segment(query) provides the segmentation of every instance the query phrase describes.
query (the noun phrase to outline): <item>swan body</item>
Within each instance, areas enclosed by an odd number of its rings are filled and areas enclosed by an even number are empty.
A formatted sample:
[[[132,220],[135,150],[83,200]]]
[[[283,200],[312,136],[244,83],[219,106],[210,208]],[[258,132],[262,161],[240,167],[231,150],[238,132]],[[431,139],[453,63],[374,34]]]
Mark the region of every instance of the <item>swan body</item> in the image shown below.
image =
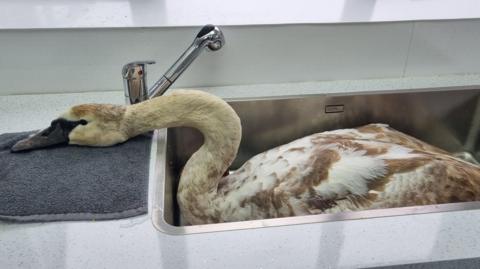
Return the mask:
[[[359,128],[338,130],[314,134],[270,150],[253,157],[240,168],[222,179],[219,185],[216,204],[221,208],[219,219],[232,221],[326,213],[333,213],[360,210],[471,201],[480,200],[480,167],[455,158],[443,151],[395,130],[384,124],[371,124]]]
[[[480,167],[453,157],[446,152],[397,131],[384,124],[372,124],[353,129],[344,129],[314,134],[264,152],[253,157],[237,170],[223,176],[235,158],[241,139],[241,122],[233,109],[221,99],[202,91],[179,91],[130,106],[120,106],[91,104],[76,106],[60,116],[60,120],[75,123],[73,129],[68,130],[68,143],[77,145],[108,146],[123,142],[132,137],[151,130],[179,126],[196,127],[204,136],[204,144],[188,160],[181,174],[177,197],[183,219],[190,224],[201,224],[359,210],[480,200]],[[48,133],[54,133],[53,122]]]

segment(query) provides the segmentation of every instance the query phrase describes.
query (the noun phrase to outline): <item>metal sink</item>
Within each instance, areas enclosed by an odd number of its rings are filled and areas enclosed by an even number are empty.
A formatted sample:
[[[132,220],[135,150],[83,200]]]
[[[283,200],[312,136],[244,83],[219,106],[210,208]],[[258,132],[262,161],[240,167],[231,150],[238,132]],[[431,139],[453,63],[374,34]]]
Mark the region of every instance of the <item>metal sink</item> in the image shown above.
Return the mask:
[[[355,127],[370,123],[386,123],[394,128],[451,152],[474,161],[480,159],[480,89],[431,89],[411,92],[383,93],[375,93],[356,95],[333,95],[296,96],[285,98],[273,98],[250,100],[227,100],[242,119],[243,137],[238,155],[231,168],[235,169],[254,155],[274,147],[313,133],[334,129]],[[373,210],[270,219],[249,221],[189,226],[180,226],[179,210],[176,201],[176,188],[178,184],[179,174],[186,161],[202,142],[202,135],[192,128],[172,128],[167,130],[157,130],[155,134],[157,151],[153,174],[155,193],[152,211],[154,225],[161,231],[172,234],[182,234],[219,231],[309,223],[435,212],[474,209],[480,208],[480,202],[459,203]]]

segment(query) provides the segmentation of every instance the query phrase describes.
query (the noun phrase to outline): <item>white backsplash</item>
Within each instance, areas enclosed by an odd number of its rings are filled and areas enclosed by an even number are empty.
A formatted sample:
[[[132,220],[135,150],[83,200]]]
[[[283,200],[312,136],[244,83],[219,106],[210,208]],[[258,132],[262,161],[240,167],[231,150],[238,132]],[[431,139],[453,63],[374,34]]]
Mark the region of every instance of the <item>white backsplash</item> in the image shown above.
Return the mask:
[[[195,87],[336,80],[352,80],[376,78],[393,78],[461,74],[480,74],[480,20],[459,21],[411,22],[350,24],[281,25],[273,26],[234,26],[222,27],[226,37],[226,46],[217,52],[204,52],[178,80],[173,87]],[[123,86],[120,71],[123,64],[137,60],[154,60],[158,63],[149,67],[148,76],[150,83],[159,78],[191,42],[198,31],[198,27],[181,28],[119,29],[22,30],[0,31],[0,95],[35,93],[83,92],[90,91],[121,90]]]

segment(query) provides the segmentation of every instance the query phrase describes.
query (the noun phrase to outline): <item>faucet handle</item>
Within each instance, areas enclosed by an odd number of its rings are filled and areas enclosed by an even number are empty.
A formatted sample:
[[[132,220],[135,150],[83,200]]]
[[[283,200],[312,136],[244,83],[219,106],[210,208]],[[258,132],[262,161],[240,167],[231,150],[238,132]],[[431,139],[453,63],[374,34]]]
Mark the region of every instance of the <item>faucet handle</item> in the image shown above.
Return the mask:
[[[146,78],[146,65],[151,64],[155,64],[155,61],[150,60],[148,61],[137,61],[128,63],[123,66],[122,70],[122,74],[124,85],[125,96],[127,104],[134,104],[148,99],[148,90]]]

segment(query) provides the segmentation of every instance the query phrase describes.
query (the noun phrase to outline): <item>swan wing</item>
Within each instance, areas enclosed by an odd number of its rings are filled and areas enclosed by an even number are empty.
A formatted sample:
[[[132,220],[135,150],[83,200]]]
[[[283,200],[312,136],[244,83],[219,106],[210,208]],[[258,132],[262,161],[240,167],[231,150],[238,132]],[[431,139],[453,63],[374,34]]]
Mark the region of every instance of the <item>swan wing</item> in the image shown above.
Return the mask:
[[[473,199],[479,192],[480,168],[447,155],[443,151],[382,124],[373,124],[354,129],[346,129],[320,133],[308,136],[259,154],[245,163],[241,168],[224,178],[219,187],[223,216],[227,221],[304,215],[386,207],[403,206]],[[454,193],[462,193],[459,197],[455,197]]]

